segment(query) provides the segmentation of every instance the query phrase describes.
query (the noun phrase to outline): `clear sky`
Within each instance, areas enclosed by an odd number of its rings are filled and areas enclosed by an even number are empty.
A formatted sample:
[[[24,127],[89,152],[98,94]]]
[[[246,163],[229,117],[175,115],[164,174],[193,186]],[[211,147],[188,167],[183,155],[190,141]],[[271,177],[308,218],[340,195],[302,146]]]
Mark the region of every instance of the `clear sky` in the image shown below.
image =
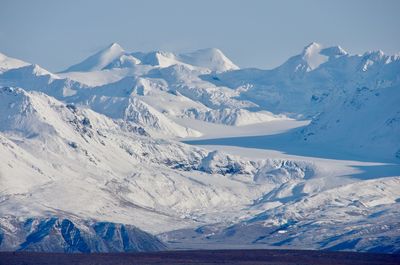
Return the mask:
[[[36,63],[52,71],[58,71],[78,62],[113,42],[117,42],[128,51],[148,51],[152,50],[185,51],[211,47],[219,48],[240,67],[272,68],[284,62],[288,57],[299,53],[305,45],[313,41],[326,45],[340,45],[349,52],[354,53],[380,49],[389,54],[400,52],[400,1],[396,0],[337,0],[333,1],[313,0],[280,0],[276,1],[228,0],[145,0],[141,1],[64,0],[60,1],[52,0],[0,0],[0,52],[29,62]]]

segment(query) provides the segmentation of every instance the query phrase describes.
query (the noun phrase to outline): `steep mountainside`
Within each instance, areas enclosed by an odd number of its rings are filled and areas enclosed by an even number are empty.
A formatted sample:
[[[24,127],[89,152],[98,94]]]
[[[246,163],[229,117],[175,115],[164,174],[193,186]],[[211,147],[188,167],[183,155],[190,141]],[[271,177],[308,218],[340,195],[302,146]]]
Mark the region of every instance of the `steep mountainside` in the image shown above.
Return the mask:
[[[42,218],[29,218],[25,220],[11,216],[0,218],[0,234],[2,239],[1,246],[3,251],[16,251],[54,252],[77,253],[110,252],[132,252],[155,251],[164,250],[165,246],[155,237],[132,226],[107,222],[102,222],[75,220],[72,221],[67,218],[52,217]]]

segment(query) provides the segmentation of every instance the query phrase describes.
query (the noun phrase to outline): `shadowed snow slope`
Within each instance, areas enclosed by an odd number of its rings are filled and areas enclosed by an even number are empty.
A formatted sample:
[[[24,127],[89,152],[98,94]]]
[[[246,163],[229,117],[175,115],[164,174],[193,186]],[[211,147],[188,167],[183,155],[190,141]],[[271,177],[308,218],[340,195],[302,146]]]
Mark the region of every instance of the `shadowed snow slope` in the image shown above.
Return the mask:
[[[42,218],[29,218],[24,220],[11,216],[0,218],[0,228],[5,234],[3,234],[2,250],[7,251],[16,251],[55,252],[78,253],[109,252],[132,252],[155,251],[164,250],[165,246],[156,238],[132,226],[107,222],[97,222],[90,220],[85,221],[74,218],[70,219],[66,218],[52,217]]]

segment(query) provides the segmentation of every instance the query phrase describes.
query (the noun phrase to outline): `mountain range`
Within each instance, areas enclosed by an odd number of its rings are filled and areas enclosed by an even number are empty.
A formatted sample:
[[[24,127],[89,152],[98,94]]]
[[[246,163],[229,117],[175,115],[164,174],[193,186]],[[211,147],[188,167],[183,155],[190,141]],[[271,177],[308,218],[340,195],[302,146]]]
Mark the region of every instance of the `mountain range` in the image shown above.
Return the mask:
[[[264,248],[271,247],[366,251],[398,253],[400,249],[400,141],[400,55],[386,55],[380,50],[358,55],[350,54],[339,46],[327,47],[313,42],[278,67],[268,70],[238,67],[219,50],[214,48],[179,54],[164,51],[129,52],[114,43],[97,53],[59,73],[53,73],[39,66],[0,54],[0,244],[0,250],[86,252],[145,251],[186,248]]]

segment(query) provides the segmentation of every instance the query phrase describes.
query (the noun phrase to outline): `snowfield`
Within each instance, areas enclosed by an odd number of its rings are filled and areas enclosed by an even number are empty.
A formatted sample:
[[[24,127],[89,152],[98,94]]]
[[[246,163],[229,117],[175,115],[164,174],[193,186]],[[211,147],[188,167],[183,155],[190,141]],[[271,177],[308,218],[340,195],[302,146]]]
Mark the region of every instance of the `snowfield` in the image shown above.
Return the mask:
[[[168,248],[266,248],[270,247],[393,252],[400,252],[400,142],[400,56],[386,55],[379,51],[356,55],[349,54],[341,47],[325,47],[314,42],[282,65],[272,70],[240,69],[218,49],[208,49],[182,54],[159,51],[146,53],[125,51],[119,44],[113,44],[60,73],[52,73],[39,66],[0,54],[0,218],[0,250],[15,250],[81,252],[158,250]]]

